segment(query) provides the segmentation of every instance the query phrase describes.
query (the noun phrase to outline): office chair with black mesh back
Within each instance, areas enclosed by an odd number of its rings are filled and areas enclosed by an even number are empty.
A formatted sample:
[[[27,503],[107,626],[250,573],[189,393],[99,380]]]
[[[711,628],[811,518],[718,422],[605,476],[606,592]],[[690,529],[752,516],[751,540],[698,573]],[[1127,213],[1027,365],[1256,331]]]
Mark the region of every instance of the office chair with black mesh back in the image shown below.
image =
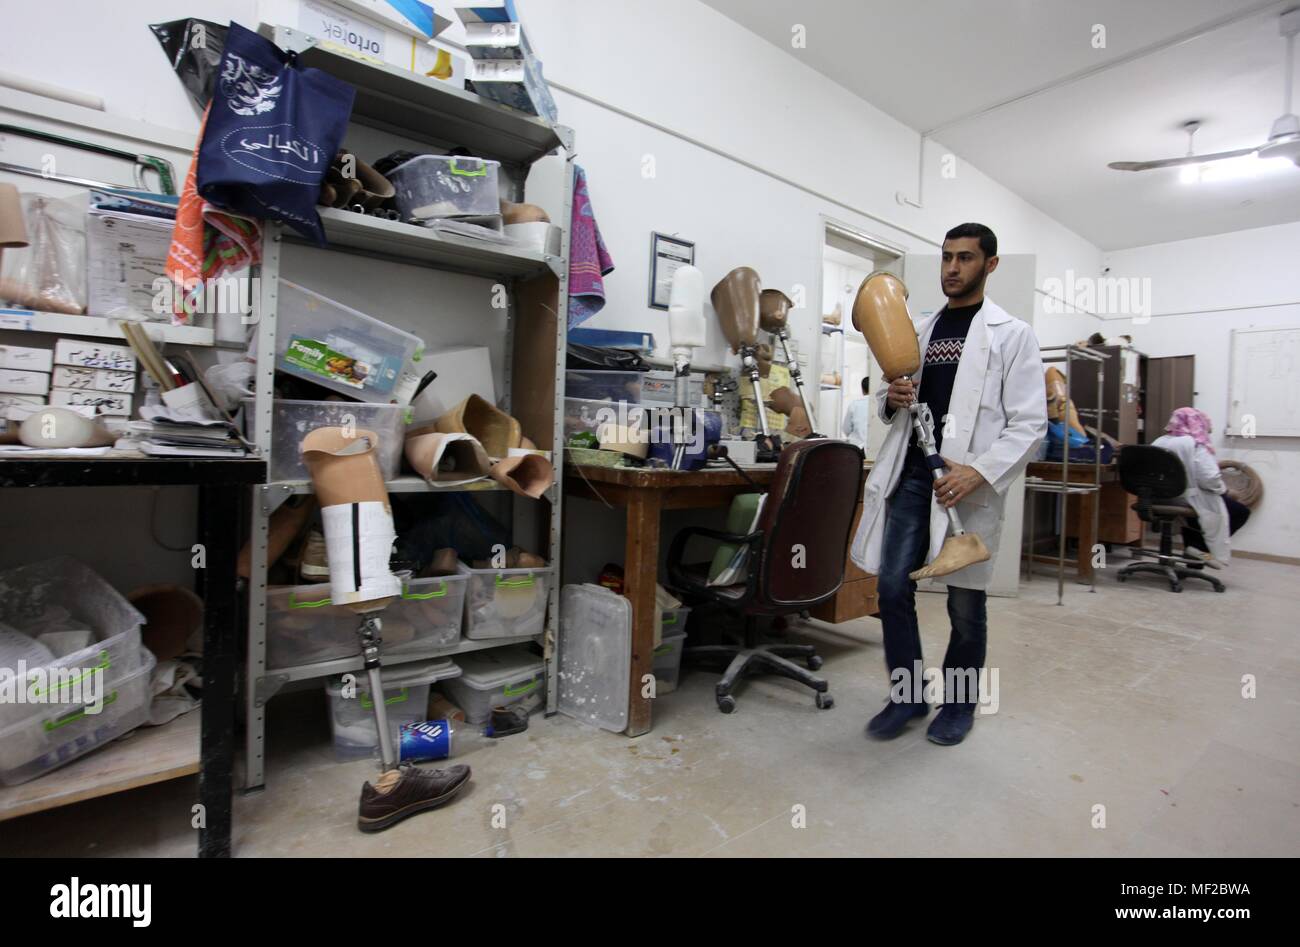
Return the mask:
[[[1159,447],[1151,446],[1125,445],[1121,450],[1118,463],[1121,482],[1126,491],[1137,496],[1137,502],[1132,507],[1144,522],[1150,523],[1160,530],[1160,550],[1133,549],[1133,554],[1153,557],[1156,561],[1130,563],[1121,569],[1117,577],[1120,582],[1137,573],[1153,573],[1166,577],[1173,592],[1182,592],[1182,579],[1196,578],[1209,582],[1218,593],[1226,590],[1221,581],[1205,572],[1204,562],[1173,553],[1173,530],[1186,520],[1196,516],[1195,510],[1181,498],[1187,487],[1186,472],[1178,455]]]
[[[813,674],[823,664],[812,645],[758,643],[757,617],[800,613],[835,595],[840,588],[855,509],[862,492],[864,454],[860,448],[842,441],[814,437],[784,447],[755,529],[747,536],[694,527],[679,532],[669,550],[668,565],[671,586],[690,601],[718,603],[744,614],[744,644],[686,647],[682,657],[697,660],[730,662],[715,688],[717,705],[726,714],[737,707],[732,690],[743,675],[764,672],[785,676],[813,689],[817,706],[824,709],[834,705],[825,679]],[[708,586],[709,562],[685,563],[687,544],[697,536],[748,548],[747,571],[744,581],[724,586]],[[804,658],[808,671],[788,659]]]

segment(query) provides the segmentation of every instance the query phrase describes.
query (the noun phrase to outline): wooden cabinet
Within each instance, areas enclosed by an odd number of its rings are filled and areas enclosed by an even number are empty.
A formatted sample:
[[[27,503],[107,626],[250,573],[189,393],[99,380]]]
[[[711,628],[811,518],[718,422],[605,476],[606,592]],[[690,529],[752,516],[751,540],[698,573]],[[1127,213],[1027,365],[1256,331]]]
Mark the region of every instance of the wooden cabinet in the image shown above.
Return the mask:
[[[877,577],[862,570],[853,563],[850,557],[846,554],[843,584],[835,596],[811,610],[812,617],[831,623],[840,623],[856,618],[878,614],[877,591]],[[851,539],[856,533],[863,507],[860,501],[857,505],[850,535]]]
[[[1150,443],[1163,434],[1165,425],[1173,411],[1178,408],[1193,405],[1195,395],[1194,384],[1194,355],[1147,358],[1145,418],[1145,437],[1142,443]]]

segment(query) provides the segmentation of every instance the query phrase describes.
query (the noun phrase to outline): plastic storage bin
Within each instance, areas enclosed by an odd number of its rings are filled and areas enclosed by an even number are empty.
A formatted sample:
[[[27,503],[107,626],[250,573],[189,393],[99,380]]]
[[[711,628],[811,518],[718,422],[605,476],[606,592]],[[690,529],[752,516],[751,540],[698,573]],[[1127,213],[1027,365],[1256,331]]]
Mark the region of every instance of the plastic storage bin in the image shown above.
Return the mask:
[[[533,697],[545,697],[545,672],[543,659],[522,644],[459,655],[457,661],[462,671],[461,675],[440,685],[444,694],[466,714],[466,723],[475,724],[488,722],[492,708],[510,706]]]
[[[46,632],[70,630],[90,630],[94,641],[90,646],[56,659],[51,666],[65,668],[99,668],[116,678],[135,670],[141,663],[140,627],[145,617],[100,576],[78,560],[64,556],[0,572],[0,622],[32,638]]]
[[[403,220],[443,217],[495,215],[500,213],[499,162],[482,158],[429,155],[421,155],[409,160],[386,174],[395,189],[395,202]]]
[[[557,706],[560,711],[580,721],[618,733],[627,728],[632,617],[630,600],[597,584],[564,585],[561,594],[561,633],[559,641]]]
[[[385,480],[393,480],[399,475],[409,408],[392,404],[327,401],[305,401],[278,399],[273,401],[272,435],[272,464],[269,476],[271,481],[297,481],[311,479],[301,456],[301,442],[309,432],[319,427],[351,425],[356,428],[374,431],[380,437],[377,455]],[[246,437],[252,437],[254,399],[244,399]]]
[[[358,615],[331,602],[329,582],[267,589],[267,661],[270,668],[290,667],[352,657],[359,654]],[[381,614],[384,655],[413,655],[453,646],[459,639],[462,603],[467,579],[459,575],[445,578],[404,580],[402,596]]]
[[[98,694],[101,705],[98,713],[92,713],[87,703],[0,704],[0,784],[14,785],[31,780],[74,760],[138,727],[148,720],[152,696],[150,681],[156,658],[138,644],[130,662],[120,662],[104,671]]]
[[[363,401],[385,403],[391,400],[400,377],[412,362],[418,362],[423,350],[423,343],[417,336],[387,324],[289,281],[280,280],[277,322],[277,369]]]
[[[632,371],[578,370],[568,370],[566,374],[565,396],[579,399],[639,403],[642,398],[642,381],[645,373]]]
[[[464,635],[470,639],[511,638],[539,635],[544,629],[551,568],[533,569],[472,569],[461,563],[460,569],[468,578],[465,601]]]
[[[652,671],[656,679],[656,695],[669,694],[676,689],[679,679],[682,655],[686,640],[686,621],[690,608],[663,611],[663,627],[661,643],[653,652]]]
[[[364,672],[358,671],[355,675],[355,692],[346,687],[342,675],[327,680],[325,690],[329,701],[332,734],[336,756],[341,759],[355,759],[377,754],[379,742],[368,678]],[[395,750],[400,741],[400,730],[403,725],[426,721],[431,683],[460,676],[461,670],[450,658],[382,669],[383,692],[389,727]],[[353,695],[344,697],[345,691]]]

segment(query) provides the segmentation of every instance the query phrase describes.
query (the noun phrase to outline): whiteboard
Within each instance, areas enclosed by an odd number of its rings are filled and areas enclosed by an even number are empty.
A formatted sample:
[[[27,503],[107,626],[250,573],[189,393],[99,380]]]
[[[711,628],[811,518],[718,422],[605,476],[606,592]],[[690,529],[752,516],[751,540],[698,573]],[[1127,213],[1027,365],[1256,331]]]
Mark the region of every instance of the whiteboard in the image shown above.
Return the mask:
[[[1300,436],[1300,327],[1232,330],[1227,433],[1244,436]]]

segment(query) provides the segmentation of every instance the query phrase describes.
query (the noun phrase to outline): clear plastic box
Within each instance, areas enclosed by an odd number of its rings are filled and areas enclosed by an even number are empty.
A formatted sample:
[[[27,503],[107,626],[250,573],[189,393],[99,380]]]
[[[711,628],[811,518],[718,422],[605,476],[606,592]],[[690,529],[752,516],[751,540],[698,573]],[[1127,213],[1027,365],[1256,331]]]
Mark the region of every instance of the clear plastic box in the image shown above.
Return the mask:
[[[565,395],[569,397],[580,399],[619,402],[640,403],[642,396],[642,383],[645,373],[628,371],[589,370],[567,370],[566,375]]]
[[[689,607],[663,611],[663,625],[662,642],[653,652],[652,671],[656,679],[656,694],[661,695],[673,692],[679,683],[682,655],[686,640],[686,619],[690,611]]]
[[[630,600],[601,586],[593,584],[571,584],[563,586],[557,676],[558,710],[578,720],[614,732],[621,732],[627,727],[632,617]]]
[[[347,761],[377,754],[379,742],[368,678],[366,672],[358,671],[355,675],[355,696],[345,697],[345,685],[341,675],[328,679],[325,689],[330,705],[331,727],[336,757]],[[460,676],[461,670],[452,660],[443,658],[435,661],[421,662],[382,669],[381,674],[389,728],[396,748],[400,742],[400,729],[404,725],[426,721],[431,683]]]
[[[332,604],[329,582],[292,586],[273,587],[267,590],[267,661],[270,668],[293,667],[359,655],[358,615],[348,609]],[[455,645],[459,639],[467,577],[458,575],[441,578],[403,580],[403,594],[380,614],[382,654],[405,656],[431,652]]]
[[[626,425],[634,431],[641,431],[648,438],[652,422],[652,418],[647,410],[637,404],[565,397],[564,438],[566,445],[574,434],[585,433],[596,435],[601,425],[607,423]]]
[[[355,428],[374,431],[379,437],[377,456],[385,480],[393,480],[399,475],[409,408],[402,405],[358,402],[314,401],[275,399],[273,403],[272,432],[272,463],[268,478],[272,481],[298,481],[311,479],[301,455],[301,441],[311,431],[320,427],[351,425]],[[245,399],[245,437],[252,437],[254,399]]]
[[[143,615],[91,568],[71,557],[63,556],[0,572],[0,622],[33,638],[47,631],[90,629],[94,641],[91,645],[56,660],[51,666],[66,668],[100,668],[115,678],[137,669],[141,660],[140,626],[146,621]]]
[[[551,568],[531,569],[473,569],[461,563],[460,569],[468,578],[465,602],[464,635],[470,639],[508,638],[540,635],[544,628]]]
[[[392,399],[400,378],[411,362],[418,362],[423,352],[423,343],[420,338],[289,281],[280,280],[276,335],[277,369],[362,401],[386,403]]]
[[[507,707],[535,696],[545,695],[545,667],[543,659],[522,644],[459,655],[457,661],[462,671],[462,675],[439,685],[447,698],[465,713],[467,723],[476,724],[488,722],[493,707]]]
[[[403,220],[445,217],[494,215],[500,213],[499,162],[482,158],[432,155],[421,155],[404,163],[386,174],[395,189],[395,202]]]
[[[103,703],[99,713],[90,713],[84,703],[45,703],[3,706],[6,713],[0,716],[0,784],[14,785],[31,780],[74,760],[147,722],[152,698],[150,680],[155,662],[154,654],[138,646],[132,669],[122,674],[121,664],[105,673],[100,694]]]

